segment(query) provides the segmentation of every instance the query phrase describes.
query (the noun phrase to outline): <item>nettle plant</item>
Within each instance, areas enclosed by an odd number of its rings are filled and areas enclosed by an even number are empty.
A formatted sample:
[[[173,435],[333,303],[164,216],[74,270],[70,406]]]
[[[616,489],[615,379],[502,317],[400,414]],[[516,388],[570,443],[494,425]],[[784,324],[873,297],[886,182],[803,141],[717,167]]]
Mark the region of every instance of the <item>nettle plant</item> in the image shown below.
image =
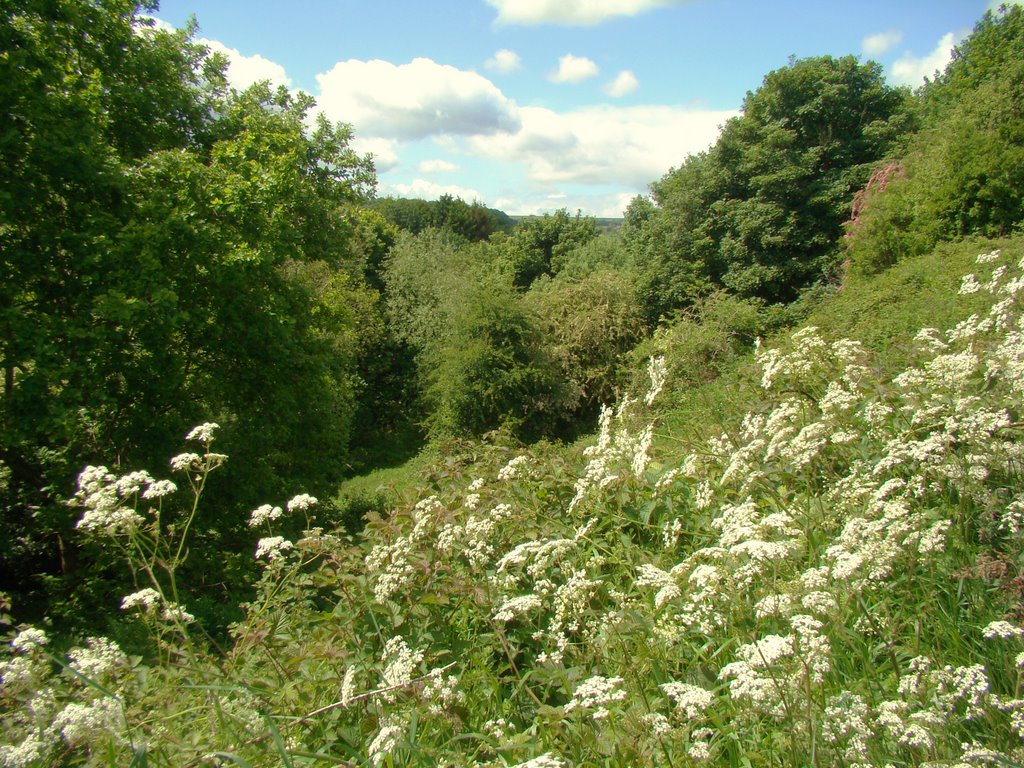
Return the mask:
[[[803,328],[778,348],[757,350],[763,395],[738,425],[674,455],[654,456],[659,430],[650,410],[664,381],[664,363],[652,361],[650,392],[602,411],[598,439],[580,455],[543,444],[518,454],[494,445],[437,465],[426,493],[367,525],[359,540],[311,528],[294,543],[267,532],[256,552],[266,566],[229,651],[214,655],[194,639],[173,585],[180,540],[153,533],[165,496],[144,497],[160,481],[123,482],[91,469],[83,503],[95,493],[113,528],[98,525],[157,595],[137,599],[163,652],[153,664],[133,663],[100,638],[57,661],[36,629],[22,629],[1,668],[3,764],[297,765],[558,767],[595,765],[936,766],[1016,765],[1024,761],[1024,634],[1018,572],[1024,525],[1020,404],[1024,388],[1023,266],[995,252],[982,255],[960,289],[985,307],[948,330],[922,329],[904,371],[885,376],[862,345]],[[220,464],[199,432],[206,454],[182,459],[197,504],[205,473]],[[253,527],[271,526],[286,511],[265,505],[249,516]],[[292,515],[313,505],[310,497],[295,497]],[[85,711],[92,728],[70,722]]]

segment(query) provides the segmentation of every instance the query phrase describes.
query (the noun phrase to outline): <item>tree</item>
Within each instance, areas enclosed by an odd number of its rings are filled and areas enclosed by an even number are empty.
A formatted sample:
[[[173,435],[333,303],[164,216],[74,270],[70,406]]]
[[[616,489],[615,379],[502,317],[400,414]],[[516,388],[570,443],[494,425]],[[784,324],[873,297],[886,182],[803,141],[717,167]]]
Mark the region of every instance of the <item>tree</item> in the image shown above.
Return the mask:
[[[898,174],[883,190],[865,190],[859,216],[848,228],[848,254],[855,267],[868,272],[883,269],[904,258],[931,251],[938,242],[975,234],[991,237],[1007,235],[1024,222],[1024,83],[1024,64],[1019,55],[1024,46],[1024,9],[1013,7],[1000,14],[987,13],[970,37],[959,46],[946,71],[920,91],[925,107],[925,126],[909,143]]]
[[[496,429],[506,429],[519,439],[530,441],[552,432],[563,420],[571,397],[557,365],[549,353],[537,317],[522,304],[519,294],[503,279],[493,277],[473,285],[456,315],[449,336],[424,350],[425,397],[429,408],[427,423],[430,434],[435,437],[458,436],[479,436]]]
[[[298,483],[325,489],[341,470],[355,393],[353,366],[368,299],[359,265],[349,247],[351,228],[345,210],[359,203],[374,183],[371,164],[349,150],[350,130],[322,120],[310,131],[304,122],[312,100],[261,84],[239,94],[227,89],[221,61],[190,41],[190,31],[166,32],[145,27],[138,14],[154,5],[126,0],[32,0],[3,4],[0,100],[6,119],[0,138],[0,239],[0,365],[4,373],[0,415],[0,461],[3,465],[1,578],[10,585],[28,573],[72,567],[58,548],[73,520],[63,501],[86,462],[150,466],[177,446],[190,425],[208,420],[224,424],[222,447],[247,469],[228,504]]]
[[[793,301],[802,289],[821,279],[838,260],[840,238],[854,193],[866,183],[875,163],[887,155],[908,127],[907,92],[887,87],[879,64],[860,64],[852,55],[838,59],[827,56],[796,61],[767,75],[758,91],[746,94],[742,115],[729,121],[711,151],[693,156],[653,185],[653,196],[660,209],[640,229],[652,228],[658,238],[632,234],[632,243],[646,242],[650,304],[660,315],[696,297],[688,292],[724,287],[741,296],[762,299],[770,303]]]
[[[541,217],[522,220],[502,246],[505,268],[510,274],[514,285],[520,288],[527,288],[535,280],[543,275],[551,276],[559,271],[562,260],[574,249],[589,242],[598,236],[595,220],[578,212],[574,218],[563,208],[552,214],[545,214]]]

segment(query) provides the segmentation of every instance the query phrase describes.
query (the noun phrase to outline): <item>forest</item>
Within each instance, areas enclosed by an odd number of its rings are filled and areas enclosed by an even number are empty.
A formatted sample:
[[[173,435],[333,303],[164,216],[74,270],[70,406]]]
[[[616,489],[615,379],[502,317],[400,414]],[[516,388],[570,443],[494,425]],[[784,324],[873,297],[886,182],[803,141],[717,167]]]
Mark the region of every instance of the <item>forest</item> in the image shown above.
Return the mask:
[[[688,156],[630,203],[617,228],[573,210],[522,218],[447,194],[431,201],[377,195],[373,158],[353,151],[353,127],[314,116],[313,98],[263,81],[241,91],[228,85],[225,57],[196,42],[196,30],[154,27],[141,0],[25,0],[0,3],[0,175],[0,766],[692,766],[1024,766],[1024,294],[1024,6],[986,12],[943,70],[917,90],[889,85],[879,64],[855,56],[799,58],[765,75],[708,150]]]

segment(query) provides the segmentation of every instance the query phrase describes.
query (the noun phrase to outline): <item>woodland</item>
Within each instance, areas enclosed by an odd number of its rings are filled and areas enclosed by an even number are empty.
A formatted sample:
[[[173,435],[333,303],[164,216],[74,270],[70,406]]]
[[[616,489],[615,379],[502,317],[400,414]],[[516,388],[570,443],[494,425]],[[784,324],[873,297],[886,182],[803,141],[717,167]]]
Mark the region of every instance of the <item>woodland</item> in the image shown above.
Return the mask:
[[[433,202],[377,196],[373,158],[352,151],[352,126],[312,118],[313,98],[263,83],[238,92],[226,81],[226,58],[195,42],[195,29],[156,29],[142,0],[0,0],[0,370],[0,766],[516,766],[1020,766],[1024,756],[1024,7],[986,12],[943,70],[916,90],[888,85],[880,64],[853,56],[797,59],[763,77],[708,150],[685,158],[628,205],[617,227],[570,210],[523,218],[447,195]]]

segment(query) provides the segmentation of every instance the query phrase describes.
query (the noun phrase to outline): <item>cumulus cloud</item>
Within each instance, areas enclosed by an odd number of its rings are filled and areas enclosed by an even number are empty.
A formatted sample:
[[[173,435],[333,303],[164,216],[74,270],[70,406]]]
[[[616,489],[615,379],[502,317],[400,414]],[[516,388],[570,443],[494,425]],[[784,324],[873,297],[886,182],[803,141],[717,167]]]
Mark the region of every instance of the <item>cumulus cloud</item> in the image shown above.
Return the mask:
[[[473,135],[516,130],[519,124],[515,104],[487,79],[476,73],[437,63],[427,58],[418,58],[407,64],[397,65],[382,60],[338,62],[330,71],[317,75],[320,92],[317,102],[331,120],[353,123],[357,134],[400,139],[416,139],[439,134]]]
[[[560,209],[565,209],[572,213],[581,210],[586,215],[602,217],[621,217],[623,213],[636,193],[630,192],[589,193],[573,191],[568,193],[560,192],[547,193],[540,191],[532,193],[528,191],[522,195],[501,197],[490,203],[494,207],[511,215],[541,215],[545,213],[552,213]]]
[[[953,33],[947,33],[941,39],[934,50],[923,57],[916,57],[909,53],[905,54],[892,65],[891,72],[891,80],[898,85],[921,86],[925,78],[932,78],[936,72],[942,72],[951,59],[956,40]]]
[[[864,38],[861,43],[861,50],[863,54],[870,57],[879,56],[889,51],[901,42],[903,35],[899,30],[891,29],[886,31],[870,35]]]
[[[485,66],[489,69],[502,73],[507,73],[515,71],[519,69],[521,65],[521,60],[518,54],[508,49],[500,49],[489,59],[485,62]]]
[[[527,25],[552,24],[571,26],[592,26],[612,18],[634,16],[656,8],[680,4],[688,0],[486,0],[489,4],[498,10],[497,23]]]
[[[396,167],[399,161],[395,141],[379,137],[364,137],[357,133],[351,143],[352,149],[360,155],[367,154],[372,155],[375,169],[379,173],[384,173]]]
[[[631,70],[623,70],[611,81],[605,84],[604,89],[608,95],[617,98],[627,95],[636,91],[639,85],[639,81]]]
[[[446,160],[440,159],[428,159],[420,162],[418,166],[419,172],[428,174],[435,173],[445,173],[459,171],[459,166]]]
[[[226,73],[228,81],[234,88],[242,90],[262,80],[269,80],[273,86],[283,85],[290,88],[292,84],[291,79],[287,77],[284,67],[258,54],[247,56],[242,54],[239,50],[231,48],[216,40],[201,38],[197,42],[208,47],[213,52],[224,54],[228,60],[228,65]]]
[[[383,185],[383,195],[396,195],[402,197],[430,200],[437,199],[446,194],[471,202],[484,199],[479,191],[475,189],[452,184],[445,185],[422,179],[416,179],[409,183],[399,183],[388,185]]]
[[[522,126],[519,131],[470,138],[469,143],[473,151],[487,157],[525,165],[530,180],[542,184],[624,185],[636,190],[642,189],[693,153],[707,149],[717,138],[721,124],[738,113],[734,111],[710,111],[664,106],[640,106],[624,108],[599,105],[561,114],[539,106],[520,108]]]
[[[558,69],[549,75],[549,80],[556,83],[575,83],[597,75],[599,70],[596,64],[588,58],[575,56],[571,54],[567,54],[559,59]]]

